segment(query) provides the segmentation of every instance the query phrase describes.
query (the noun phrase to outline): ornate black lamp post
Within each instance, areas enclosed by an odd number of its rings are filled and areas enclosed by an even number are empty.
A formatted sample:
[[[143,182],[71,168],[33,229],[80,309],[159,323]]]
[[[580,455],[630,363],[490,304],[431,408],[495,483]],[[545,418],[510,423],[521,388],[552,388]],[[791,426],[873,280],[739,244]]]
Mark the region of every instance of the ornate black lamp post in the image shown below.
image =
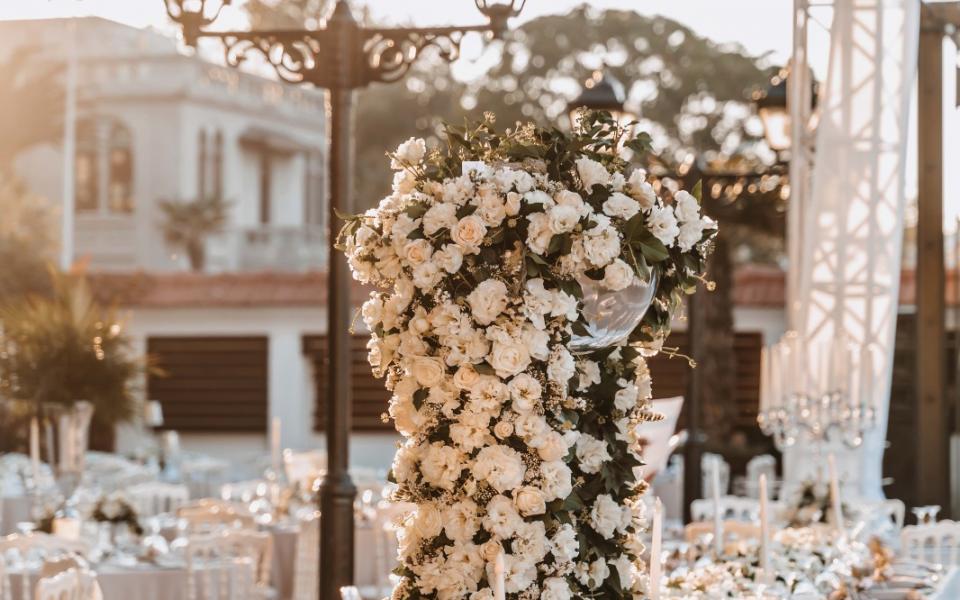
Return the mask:
[[[632,121],[636,116],[625,109],[626,95],[624,85],[609,72],[597,70],[584,84],[582,91],[576,98],[569,102],[567,108],[572,127],[576,125],[582,109],[608,111],[619,123],[626,123]]]
[[[462,27],[410,28],[366,28],[356,23],[346,0],[338,0],[324,29],[232,32],[205,31],[232,0],[164,0],[169,17],[181,26],[184,43],[195,47],[199,38],[218,38],[224,45],[226,63],[237,67],[249,52],[258,53],[272,65],[281,79],[293,83],[306,83],[329,90],[331,122],[330,169],[330,224],[337,223],[336,213],[353,213],[352,165],[354,158],[353,112],[355,90],[374,82],[392,82],[401,79],[425,48],[434,47],[444,61],[457,60],[464,35],[471,32],[489,33],[498,38],[505,30],[509,19],[520,13],[526,0],[495,1],[475,0],[477,8],[488,20],[488,24]],[[320,489],[321,528],[320,597],[329,600],[339,598],[339,588],[353,581],[354,529],[353,503],[356,491],[348,472],[351,395],[349,322],[350,318],[349,275],[345,258],[335,251],[332,224],[328,288],[328,346],[326,424],[328,467]]]

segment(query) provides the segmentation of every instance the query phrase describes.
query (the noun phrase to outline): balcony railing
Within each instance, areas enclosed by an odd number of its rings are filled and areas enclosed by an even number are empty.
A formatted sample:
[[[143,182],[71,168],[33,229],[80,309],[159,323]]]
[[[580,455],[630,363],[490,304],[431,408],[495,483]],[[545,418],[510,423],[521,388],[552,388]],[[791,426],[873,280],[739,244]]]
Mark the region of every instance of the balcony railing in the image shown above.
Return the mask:
[[[325,269],[327,259],[326,232],[322,227],[313,225],[294,226],[260,226],[245,228],[232,228],[211,236],[207,239],[205,271],[210,272],[269,271],[300,272]]]

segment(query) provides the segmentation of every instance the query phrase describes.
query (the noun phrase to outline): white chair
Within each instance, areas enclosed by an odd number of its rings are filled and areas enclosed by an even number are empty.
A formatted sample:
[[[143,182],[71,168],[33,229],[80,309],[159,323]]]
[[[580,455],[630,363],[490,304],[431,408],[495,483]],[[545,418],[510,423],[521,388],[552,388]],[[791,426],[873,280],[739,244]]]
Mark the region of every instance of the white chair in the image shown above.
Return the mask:
[[[724,542],[735,540],[758,539],[761,534],[759,524],[736,521],[723,521],[723,532]],[[689,543],[694,542],[708,534],[713,534],[715,525],[712,521],[699,521],[690,523],[684,528],[685,540]]]
[[[759,498],[759,480],[761,475],[765,473],[768,484],[768,496],[771,500],[774,497],[773,488],[776,481],[776,459],[770,453],[753,457],[748,461],[746,469],[747,474],[746,489],[747,495],[752,498]]]
[[[729,496],[724,496],[720,501],[722,519],[743,522],[759,522],[760,503],[758,499]],[[702,521],[711,520],[714,515],[714,501],[710,499],[696,499],[691,504],[691,520],[696,521]],[[774,521],[778,518],[783,506],[777,502],[768,502],[769,518]]]
[[[317,600],[319,587],[319,513],[314,513],[300,520],[300,529],[296,541],[296,545],[293,580],[292,600]]]
[[[97,600],[102,597],[94,574],[87,570],[80,570],[71,568],[51,576],[38,579],[35,595],[36,600]]]
[[[701,458],[702,486],[702,497],[707,498],[713,498],[712,483],[713,472],[715,465],[720,468],[719,483],[721,496],[728,494],[730,479],[730,465],[725,461],[721,455],[712,453],[704,453]]]
[[[185,553],[187,570],[186,585],[186,596],[188,600],[235,600],[241,596],[236,593],[237,586],[231,584],[232,575],[230,562],[226,560],[227,553],[222,535],[192,535],[188,537]],[[254,566],[250,563],[251,571]],[[250,583],[252,586],[252,574]]]
[[[60,554],[76,554],[85,557],[89,551],[89,547],[85,542],[78,540],[73,540],[40,532],[33,532],[28,534],[13,534],[0,538],[0,555],[12,549],[22,554],[28,551],[38,550],[44,556],[54,556]]]
[[[127,489],[127,494],[140,516],[144,517],[155,516],[160,514],[174,512],[179,507],[189,501],[189,491],[187,487],[181,484],[176,484],[160,482],[150,482],[133,486]]]
[[[214,529],[220,526],[226,526],[238,524],[242,527],[254,527],[254,517],[244,505],[223,500],[209,499],[204,499],[197,502],[179,507],[176,512],[178,518],[186,520],[189,527],[194,530],[203,529]]]
[[[315,451],[295,452],[287,448],[283,453],[284,466],[288,482],[299,484],[302,489],[310,489],[315,479],[322,475],[326,468],[327,459],[325,451],[313,450]]]
[[[258,598],[269,598],[275,595],[270,586],[270,581],[273,553],[273,539],[271,534],[266,532],[260,532],[250,529],[227,529],[222,534],[222,546],[228,558],[239,559],[248,559],[253,562],[254,572],[254,578],[253,582]]]
[[[952,566],[960,565],[960,523],[954,521],[947,520],[934,523],[921,525],[904,527],[901,532],[901,553],[910,559]]]

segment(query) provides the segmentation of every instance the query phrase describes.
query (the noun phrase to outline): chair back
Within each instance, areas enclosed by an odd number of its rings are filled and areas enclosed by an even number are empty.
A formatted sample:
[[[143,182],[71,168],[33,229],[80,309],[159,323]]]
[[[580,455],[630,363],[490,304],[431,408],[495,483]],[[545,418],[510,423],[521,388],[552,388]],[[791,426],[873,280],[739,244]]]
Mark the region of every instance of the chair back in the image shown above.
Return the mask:
[[[57,574],[39,579],[36,586],[35,600],[95,600],[101,596],[95,573],[75,568],[70,568]]]
[[[713,498],[712,482],[713,472],[715,468],[720,468],[719,480],[721,497],[726,495],[729,489],[730,479],[730,465],[725,461],[721,455],[712,453],[704,453],[701,458],[702,484],[702,497],[707,498]]]
[[[229,576],[224,560],[226,553],[223,547],[222,536],[209,534],[205,535],[189,535],[185,549],[185,557],[187,569],[186,588],[186,600],[219,600],[227,597],[227,591],[229,587]]]
[[[22,554],[28,551],[39,550],[42,554],[52,556],[58,554],[77,554],[85,557],[89,551],[88,545],[83,541],[69,539],[41,532],[34,532],[27,534],[13,534],[0,538],[0,555],[12,549]]]
[[[753,457],[748,461],[746,469],[747,480],[746,491],[748,496],[752,498],[759,498],[759,480],[761,475],[765,474],[768,482],[768,498],[774,498],[774,484],[776,481],[776,459],[770,453]]]
[[[273,539],[271,534],[267,532],[261,532],[251,529],[230,529],[223,532],[222,546],[229,557],[234,558],[249,558],[254,564],[254,584],[261,589],[269,589],[273,552]]]
[[[314,513],[300,520],[300,530],[296,540],[292,600],[317,600],[319,587],[319,513]]]
[[[720,505],[723,519],[742,522],[755,523],[759,521],[760,503],[758,499],[733,496],[723,496],[720,501]],[[704,521],[713,519],[715,502],[711,499],[696,499],[691,504],[691,520],[696,521]],[[783,506],[779,502],[768,502],[769,511],[768,518],[772,521],[776,521]]]
[[[132,486],[127,490],[127,494],[140,516],[154,516],[159,514],[175,512],[181,506],[189,501],[189,491],[186,485],[161,482],[149,482]]]
[[[218,526],[224,526],[238,524],[242,527],[250,528],[254,526],[253,516],[245,506],[232,502],[213,499],[204,499],[197,502],[179,507],[176,512],[178,517],[186,521],[191,529],[214,528]]]
[[[724,542],[735,539],[739,540],[752,539],[759,539],[761,533],[759,524],[753,523],[747,523],[739,521],[722,521]],[[711,521],[697,521],[689,524],[684,528],[685,540],[689,543],[694,542],[706,535],[714,533],[714,523]]]
[[[904,527],[901,532],[901,553],[909,559],[922,561],[951,566],[960,565],[960,523],[948,520],[943,520],[935,523]]]

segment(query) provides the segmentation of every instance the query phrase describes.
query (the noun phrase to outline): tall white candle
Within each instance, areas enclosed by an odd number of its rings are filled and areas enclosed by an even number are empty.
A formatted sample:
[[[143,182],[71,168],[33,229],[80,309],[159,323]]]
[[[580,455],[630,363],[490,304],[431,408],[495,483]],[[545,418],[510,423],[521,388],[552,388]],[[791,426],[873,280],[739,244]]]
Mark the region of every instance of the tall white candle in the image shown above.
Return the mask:
[[[834,525],[837,532],[843,533],[843,524],[842,505],[838,478],[837,473],[835,454],[831,453],[828,456],[829,480],[832,510],[834,517]]]
[[[650,596],[651,600],[659,600],[660,596],[662,565],[662,503],[658,496],[655,501],[654,508],[652,531],[652,542],[651,546],[649,575],[650,579]]]
[[[281,418],[276,416],[272,418],[271,427],[271,436],[270,440],[271,446],[271,452],[272,468],[275,473],[279,474],[282,467],[281,448]]]
[[[770,402],[773,407],[779,407],[782,403],[783,386],[782,381],[783,379],[781,353],[783,349],[779,343],[774,345],[770,349],[769,357],[770,363],[770,374],[769,379],[770,389]]]
[[[39,486],[40,466],[40,452],[39,429],[39,424],[37,418],[33,416],[30,423],[30,432],[29,447],[32,475],[34,486]]]
[[[760,524],[761,533],[760,550],[760,566],[765,577],[770,573],[769,568],[769,544],[770,540],[769,527],[768,502],[767,480],[766,473],[761,473],[759,479]]]
[[[860,363],[860,397],[857,399],[861,408],[864,409],[873,405],[874,373],[873,356],[871,347],[866,345],[862,348]]]
[[[723,514],[721,503],[720,478],[720,459],[718,456],[713,462],[712,468],[711,481],[714,509],[714,546],[715,552],[718,557],[722,555],[723,549]]]
[[[770,391],[769,371],[770,367],[769,352],[767,347],[762,347],[760,361],[760,412],[764,413],[770,409]]]
[[[505,600],[505,569],[504,554],[502,550],[496,555],[493,572],[494,571],[493,591],[495,600]]]

